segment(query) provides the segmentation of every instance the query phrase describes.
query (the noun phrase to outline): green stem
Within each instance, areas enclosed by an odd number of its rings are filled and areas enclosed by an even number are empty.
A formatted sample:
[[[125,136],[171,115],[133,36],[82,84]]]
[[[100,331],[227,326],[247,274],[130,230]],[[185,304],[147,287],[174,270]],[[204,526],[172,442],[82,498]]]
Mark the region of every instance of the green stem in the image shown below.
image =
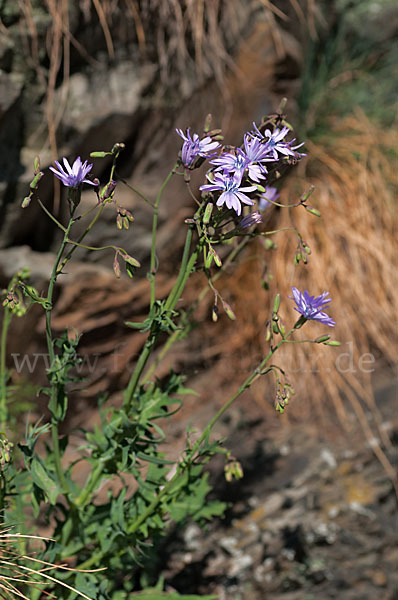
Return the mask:
[[[68,236],[71,228],[74,222],[73,216],[77,206],[71,204],[71,213],[68,225],[65,230],[64,237],[59,249],[50,278],[47,296],[46,321],[46,335],[47,345],[51,367],[53,366],[55,358],[54,344],[53,342],[51,324],[52,308],[54,287],[59,273],[59,266],[63,253],[68,242]],[[55,468],[59,480],[65,493],[68,492],[68,485],[65,478],[61,462],[61,456],[59,444],[58,425],[58,420],[52,415],[51,424],[51,430]],[[56,403],[57,387],[53,382],[51,385],[51,401],[54,406]]]
[[[186,237],[183,254],[178,277],[165,303],[165,309],[173,310],[183,290],[185,283],[189,276],[196,261],[200,249],[196,249],[192,255],[188,265],[188,258],[190,250],[194,228],[194,225],[190,225]]]
[[[160,201],[165,188],[168,183],[173,175],[179,163],[176,163],[172,170],[171,170],[162,184],[157,195],[153,209],[152,238],[151,248],[150,267],[148,277],[150,281],[150,307],[152,307],[155,301],[156,297],[155,281],[156,269],[156,241],[158,220],[159,206]]]
[[[60,267],[59,271],[63,271],[62,270],[66,264],[70,259],[76,249],[80,244],[82,240],[83,240],[93,227],[101,215],[104,209],[105,205],[103,203],[100,208],[86,229],[81,235],[75,243],[68,239],[67,241],[73,245],[69,251],[64,258]]]
[[[1,429],[5,426],[7,419],[7,406],[6,399],[7,383],[6,360],[6,350],[8,329],[12,319],[12,312],[5,306],[2,327],[0,353],[0,417]]]
[[[132,400],[141,375],[144,369],[152,350],[156,337],[150,333],[144,346],[141,352],[133,373],[130,379],[127,387],[124,393],[123,407],[126,411],[131,405]]]
[[[75,506],[80,507],[84,505],[90,497],[92,493],[95,489],[98,481],[102,473],[103,465],[100,461],[93,470],[90,475],[89,479],[81,493],[75,501]]]

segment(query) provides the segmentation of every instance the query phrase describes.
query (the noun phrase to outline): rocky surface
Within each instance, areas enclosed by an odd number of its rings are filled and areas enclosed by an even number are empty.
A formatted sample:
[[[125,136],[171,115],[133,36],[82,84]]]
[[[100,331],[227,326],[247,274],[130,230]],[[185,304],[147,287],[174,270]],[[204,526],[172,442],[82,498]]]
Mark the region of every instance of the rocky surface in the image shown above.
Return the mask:
[[[398,574],[396,499],[392,484],[369,446],[364,446],[361,433],[355,427],[347,439],[334,435],[322,440],[314,426],[301,426],[280,430],[264,438],[265,422],[258,422],[231,437],[229,448],[240,458],[246,475],[241,481],[230,484],[222,483],[220,472],[215,477],[217,497],[231,502],[231,508],[224,519],[203,530],[191,523],[179,536],[174,536],[167,541],[162,572],[171,588],[186,593],[216,593],[220,600],[311,600],[340,598],[346,600],[392,600],[396,598]],[[396,440],[398,423],[394,411],[396,386],[382,388],[379,397],[383,403],[384,425]]]

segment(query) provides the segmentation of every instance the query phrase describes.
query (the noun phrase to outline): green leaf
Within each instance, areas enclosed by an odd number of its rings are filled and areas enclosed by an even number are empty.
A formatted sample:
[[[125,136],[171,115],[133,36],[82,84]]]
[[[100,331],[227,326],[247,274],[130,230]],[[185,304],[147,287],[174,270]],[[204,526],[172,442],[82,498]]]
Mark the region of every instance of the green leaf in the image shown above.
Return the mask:
[[[41,489],[46,493],[51,504],[55,505],[57,497],[59,493],[58,487],[55,481],[43,464],[41,460],[36,456],[34,456],[30,465],[30,470],[34,483]]]

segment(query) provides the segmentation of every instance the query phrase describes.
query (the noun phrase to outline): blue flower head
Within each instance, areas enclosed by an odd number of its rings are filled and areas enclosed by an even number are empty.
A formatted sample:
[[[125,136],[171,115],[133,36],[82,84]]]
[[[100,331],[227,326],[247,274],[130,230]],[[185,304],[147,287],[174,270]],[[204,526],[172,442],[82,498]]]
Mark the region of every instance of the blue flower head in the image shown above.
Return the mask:
[[[205,158],[210,156],[220,145],[219,143],[215,141],[209,136],[200,139],[198,134],[194,133],[192,138],[188,127],[186,134],[180,129],[176,129],[177,134],[184,140],[181,152],[181,159],[184,166],[188,168],[192,167],[197,157],[201,157]]]
[[[83,164],[79,155],[71,167],[67,159],[63,157],[64,168],[58,161],[54,160],[57,169],[51,166],[49,168],[62,183],[65,187],[75,188],[79,187],[83,183],[87,183],[95,186],[96,183],[86,178],[88,174],[91,170],[93,165],[87,163],[86,160]]]
[[[316,320],[326,325],[333,327],[335,326],[335,321],[321,310],[324,308],[331,302],[331,298],[327,298],[330,292],[323,292],[319,297],[311,296],[309,295],[308,291],[300,292],[296,287],[292,287],[293,299],[296,304],[295,310],[308,320]]]

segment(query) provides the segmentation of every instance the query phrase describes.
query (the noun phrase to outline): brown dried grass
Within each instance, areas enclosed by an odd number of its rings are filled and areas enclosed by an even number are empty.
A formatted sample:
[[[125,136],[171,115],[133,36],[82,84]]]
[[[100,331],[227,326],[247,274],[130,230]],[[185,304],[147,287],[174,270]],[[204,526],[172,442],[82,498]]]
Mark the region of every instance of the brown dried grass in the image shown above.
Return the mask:
[[[78,571],[78,569],[72,569],[64,565],[57,565],[37,559],[33,554],[20,553],[21,543],[25,545],[27,541],[31,542],[39,540],[49,542],[48,538],[37,536],[14,533],[11,527],[0,526],[0,596],[5,599],[21,598],[25,600],[29,600],[29,590],[40,590],[44,597],[57,598],[51,591],[55,587],[60,586],[87,600],[92,600],[85,594],[47,573],[56,569],[71,571]],[[33,568],[28,565],[33,563]]]

